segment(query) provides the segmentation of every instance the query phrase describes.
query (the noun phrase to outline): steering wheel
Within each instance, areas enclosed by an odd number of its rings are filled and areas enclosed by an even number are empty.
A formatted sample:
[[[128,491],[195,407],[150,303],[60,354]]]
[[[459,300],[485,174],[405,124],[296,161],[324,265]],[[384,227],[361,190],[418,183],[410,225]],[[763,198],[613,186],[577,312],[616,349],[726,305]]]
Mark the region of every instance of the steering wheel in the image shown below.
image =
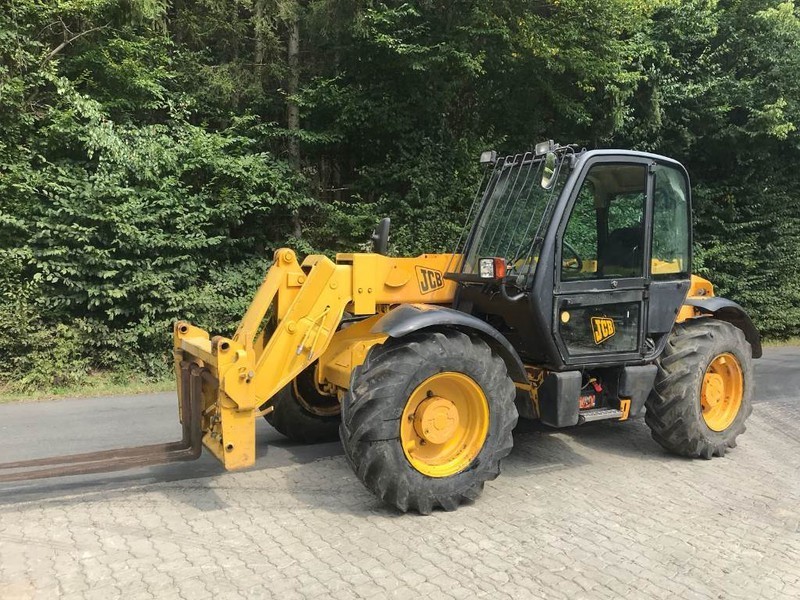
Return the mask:
[[[583,269],[583,262],[578,252],[570,243],[563,239],[563,247],[567,249],[572,254],[571,258],[575,260],[575,263],[572,263],[564,267],[565,258],[562,252],[562,269],[575,270],[573,271],[581,272]]]
[[[542,243],[543,238],[539,237],[535,237],[528,252],[519,253],[512,259],[507,262],[507,276],[509,277],[521,275],[524,271],[530,272],[532,257],[536,256],[536,248]]]

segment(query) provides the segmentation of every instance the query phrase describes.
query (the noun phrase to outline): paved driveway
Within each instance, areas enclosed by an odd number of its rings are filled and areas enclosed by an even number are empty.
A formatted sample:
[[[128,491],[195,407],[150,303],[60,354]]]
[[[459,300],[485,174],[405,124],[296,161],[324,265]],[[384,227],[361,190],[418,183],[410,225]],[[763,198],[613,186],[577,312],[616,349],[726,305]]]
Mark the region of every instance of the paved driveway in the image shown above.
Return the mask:
[[[739,447],[720,460],[697,461],[671,457],[651,440],[645,422],[599,423],[561,432],[523,425],[515,437],[516,445],[499,479],[489,484],[480,500],[453,513],[437,512],[427,517],[399,514],[379,504],[352,475],[337,443],[303,448],[282,442],[265,428],[259,430],[261,458],[255,470],[225,474],[210,460],[114,475],[0,487],[0,598],[181,598],[189,600],[208,598],[584,598],[800,598],[800,348],[773,349],[758,364],[758,399]],[[5,460],[114,445],[122,431],[126,442],[146,443],[176,436],[172,397],[157,395],[139,398],[68,401],[0,407],[0,452]]]

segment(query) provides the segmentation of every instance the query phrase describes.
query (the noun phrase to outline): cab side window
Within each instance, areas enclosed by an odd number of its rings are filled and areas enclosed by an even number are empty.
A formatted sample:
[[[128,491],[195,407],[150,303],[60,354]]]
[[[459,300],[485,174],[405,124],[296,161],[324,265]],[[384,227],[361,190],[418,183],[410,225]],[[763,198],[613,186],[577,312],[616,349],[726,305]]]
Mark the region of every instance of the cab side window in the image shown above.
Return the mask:
[[[652,245],[652,272],[654,278],[669,278],[678,275],[688,275],[690,252],[690,243],[689,202],[686,177],[682,172],[675,168],[658,164],[655,168]]]
[[[634,277],[643,277],[644,237],[644,219],[646,200],[646,166],[638,164],[598,164],[591,168],[584,179],[567,225],[562,242],[561,280],[571,280]]]

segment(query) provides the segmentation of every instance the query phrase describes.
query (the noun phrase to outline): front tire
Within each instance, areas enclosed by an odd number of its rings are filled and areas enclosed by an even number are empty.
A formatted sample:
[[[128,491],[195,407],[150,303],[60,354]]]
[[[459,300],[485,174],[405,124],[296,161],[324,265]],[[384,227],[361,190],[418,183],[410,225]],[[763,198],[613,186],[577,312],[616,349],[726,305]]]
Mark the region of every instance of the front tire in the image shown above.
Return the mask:
[[[301,372],[292,383],[280,391],[272,401],[273,411],[265,415],[265,419],[279,432],[295,443],[310,444],[335,441],[338,437],[338,431],[340,419],[340,408],[337,397],[321,393],[315,383],[315,365]]]
[[[486,482],[499,476],[501,460],[512,450],[512,432],[518,417],[514,402],[515,388],[502,359],[481,339],[453,330],[419,333],[372,348],[363,364],[354,370],[350,388],[343,401],[340,435],[347,459],[362,483],[382,500],[403,512],[411,510],[428,515],[436,506],[453,511],[464,501],[478,497]]]
[[[737,437],[745,431],[745,421],[752,411],[753,378],[752,351],[741,330],[729,323],[708,318],[676,325],[665,349],[658,361],[658,372],[654,388],[647,401],[645,419],[654,439],[665,448],[673,453],[689,457],[710,459],[714,456],[724,456],[727,449],[735,447]]]

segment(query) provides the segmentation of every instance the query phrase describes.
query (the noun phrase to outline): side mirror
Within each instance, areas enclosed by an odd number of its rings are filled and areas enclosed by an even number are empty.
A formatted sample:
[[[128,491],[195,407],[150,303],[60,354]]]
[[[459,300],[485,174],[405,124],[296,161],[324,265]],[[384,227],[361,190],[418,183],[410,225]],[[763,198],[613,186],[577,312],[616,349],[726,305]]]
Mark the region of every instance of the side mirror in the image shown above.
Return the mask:
[[[373,251],[378,254],[387,255],[388,251],[389,232],[391,221],[387,216],[386,218],[381,219],[377,227],[373,232],[370,238],[373,246]]]
[[[543,175],[541,181],[541,187],[547,190],[551,188],[555,181],[555,177],[557,158],[554,152],[551,151],[546,154],[544,161]]]

